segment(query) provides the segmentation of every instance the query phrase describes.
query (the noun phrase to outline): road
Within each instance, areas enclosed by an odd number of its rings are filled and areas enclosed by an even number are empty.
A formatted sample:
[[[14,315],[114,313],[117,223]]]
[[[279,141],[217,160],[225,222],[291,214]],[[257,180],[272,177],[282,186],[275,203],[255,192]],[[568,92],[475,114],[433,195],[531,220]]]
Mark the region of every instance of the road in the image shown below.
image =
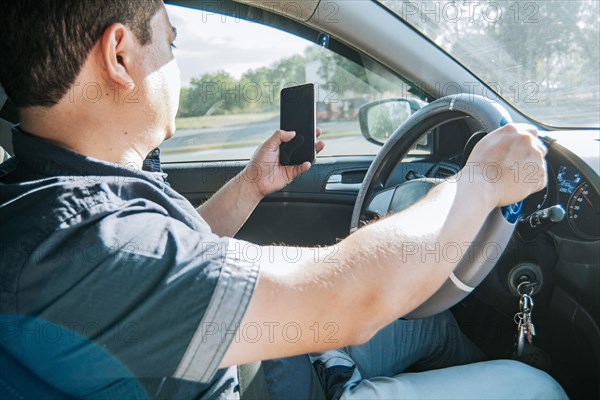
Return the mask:
[[[266,140],[278,127],[279,123],[277,119],[240,126],[235,126],[219,128],[192,129],[177,131],[174,137],[165,142],[161,147],[163,162],[201,161],[247,159],[251,156],[258,145]],[[322,122],[318,124],[323,131],[323,140],[327,143],[322,155],[343,155],[374,154],[378,151],[379,147],[368,142],[361,136],[358,121],[338,121],[334,122]]]

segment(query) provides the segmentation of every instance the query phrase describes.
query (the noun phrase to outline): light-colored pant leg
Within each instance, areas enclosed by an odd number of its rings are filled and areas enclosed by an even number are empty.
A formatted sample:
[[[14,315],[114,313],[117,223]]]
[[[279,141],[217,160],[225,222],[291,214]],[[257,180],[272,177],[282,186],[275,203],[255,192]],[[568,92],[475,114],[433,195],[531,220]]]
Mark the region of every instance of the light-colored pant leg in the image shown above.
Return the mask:
[[[345,400],[368,399],[567,399],[566,394],[557,382],[546,373],[519,362],[511,360],[495,360],[423,372],[401,374],[391,377],[376,377],[368,379],[362,379],[359,374],[355,374],[345,388],[341,398]]]
[[[349,355],[356,365],[363,378],[369,378],[379,376],[393,376],[406,371],[409,367],[411,372],[435,369],[481,361],[485,359],[484,355],[461,331],[451,312],[448,311],[428,318],[417,320],[398,320],[381,330],[369,341],[362,345],[348,347],[342,350]]]
[[[381,330],[367,343],[338,350],[312,355],[313,360],[317,357],[329,367],[335,365],[357,366],[351,378],[345,385],[342,399],[411,399],[454,398],[459,399],[474,398],[478,399],[539,398],[551,399],[566,398],[564,391],[549,375],[519,362],[507,360],[483,362],[483,354],[460,330],[451,313],[446,312],[426,319],[410,321],[398,320]],[[411,371],[427,371],[416,373],[406,373],[407,369]]]

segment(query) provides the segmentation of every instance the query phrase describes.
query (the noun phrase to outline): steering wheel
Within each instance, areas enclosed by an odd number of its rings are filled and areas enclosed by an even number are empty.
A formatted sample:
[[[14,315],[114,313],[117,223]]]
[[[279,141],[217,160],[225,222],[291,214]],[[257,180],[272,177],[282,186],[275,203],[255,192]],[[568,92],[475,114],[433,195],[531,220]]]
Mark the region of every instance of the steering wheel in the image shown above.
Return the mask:
[[[353,210],[350,233],[357,230],[365,213],[384,215],[401,211],[415,203],[437,184],[436,180],[425,178],[415,179],[385,190],[385,183],[394,169],[414,145],[424,134],[441,125],[458,119],[473,118],[479,122],[485,132],[490,132],[510,122],[511,118],[504,108],[489,99],[477,95],[467,94],[459,94],[441,98],[427,105],[415,113],[395,131],[381,149],[371,165],[362,184]],[[472,245],[439,290],[423,303],[404,317],[408,319],[422,318],[436,314],[448,309],[462,300],[487,276],[506,247],[513,232],[520,213],[522,202],[514,205],[495,209],[488,216],[473,243],[478,249]]]

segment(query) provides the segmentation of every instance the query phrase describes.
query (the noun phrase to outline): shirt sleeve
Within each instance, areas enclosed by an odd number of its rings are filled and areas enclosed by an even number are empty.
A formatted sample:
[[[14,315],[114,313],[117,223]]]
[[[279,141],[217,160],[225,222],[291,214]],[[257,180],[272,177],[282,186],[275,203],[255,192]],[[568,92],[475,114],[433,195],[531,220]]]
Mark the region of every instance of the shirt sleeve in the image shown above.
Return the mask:
[[[178,378],[203,382],[209,381],[216,371],[228,348],[235,336],[248,305],[257,280],[259,269],[259,263],[250,257],[244,257],[243,253],[245,248],[254,247],[256,245],[229,238],[226,245],[225,255],[220,275],[205,313],[190,342],[174,376]]]
[[[207,231],[200,232],[177,220],[161,213],[127,209],[105,215],[101,219],[72,226],[49,238],[49,246],[63,249],[57,257],[38,257],[23,285],[22,305],[33,315],[68,327],[91,342],[104,348],[136,377],[145,378],[172,377],[204,383],[210,382],[233,339],[250,301],[259,276],[259,263],[239,257],[241,246],[254,246],[249,243],[219,237]],[[27,286],[36,287],[38,292],[28,294]],[[64,252],[70,248],[66,260]],[[40,285],[41,275],[45,281]]]

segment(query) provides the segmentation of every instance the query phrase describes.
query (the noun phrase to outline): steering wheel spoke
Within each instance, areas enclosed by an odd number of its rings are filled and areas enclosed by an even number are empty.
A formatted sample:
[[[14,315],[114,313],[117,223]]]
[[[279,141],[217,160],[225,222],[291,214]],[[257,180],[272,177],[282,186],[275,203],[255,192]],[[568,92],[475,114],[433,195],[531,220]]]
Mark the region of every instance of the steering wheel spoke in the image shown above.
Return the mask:
[[[402,211],[414,204],[424,197],[440,180],[429,178],[418,178],[403,183],[394,187],[381,191],[374,196],[365,208],[365,214],[370,216],[381,217],[391,213],[397,213]]]
[[[388,214],[390,210],[390,205],[396,191],[396,186],[382,191],[376,194],[371,200],[365,209],[365,214],[376,217],[382,217]]]

